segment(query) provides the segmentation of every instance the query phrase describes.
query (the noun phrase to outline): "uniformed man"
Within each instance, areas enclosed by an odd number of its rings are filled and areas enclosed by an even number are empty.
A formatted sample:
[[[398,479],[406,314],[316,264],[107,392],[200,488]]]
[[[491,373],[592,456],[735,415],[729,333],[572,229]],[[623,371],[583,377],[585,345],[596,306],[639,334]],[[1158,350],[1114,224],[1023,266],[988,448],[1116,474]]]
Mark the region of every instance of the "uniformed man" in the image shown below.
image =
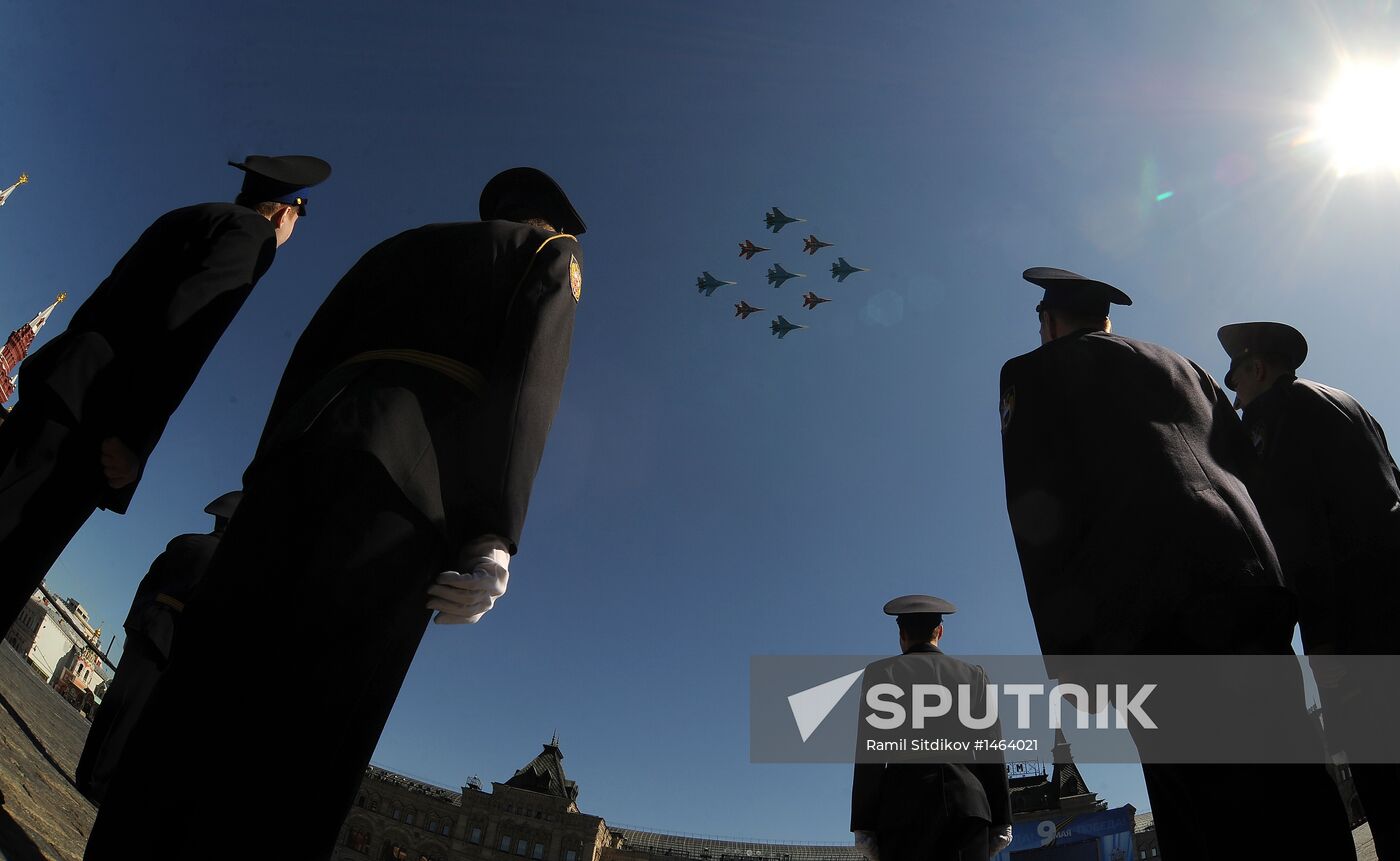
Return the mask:
[[[1235,392],[1259,460],[1250,488],[1277,550],[1285,578],[1300,602],[1300,631],[1305,652],[1313,656],[1328,734],[1379,716],[1393,733],[1393,716],[1382,701],[1382,691],[1395,680],[1368,678],[1358,672],[1330,679],[1322,655],[1400,655],[1400,631],[1393,616],[1400,590],[1396,575],[1400,552],[1400,473],[1378,422],[1347,392],[1296,377],[1309,349],[1299,330],[1278,322],[1249,322],[1222,326],[1217,336],[1232,361],[1224,383]],[[1400,765],[1353,761],[1350,766],[1381,858],[1400,859]]]
[[[206,203],[174,210],[155,220],[75,313],[66,330],[22,362],[20,374],[20,401],[0,428],[0,560],[0,629],[8,628],[68,542],[97,507],[124,514],[161,433],[215,345],[306,210],[305,189],[326,179],[331,169],[323,160],[307,156],[250,156],[236,167],[244,173],[243,187],[234,203]]]
[[[1109,306],[1132,304],[1128,295],[1106,283],[1060,269],[1037,267],[1025,271],[1024,279],[1044,289],[1039,315],[1042,347],[1007,362],[1001,372],[1001,421],[1007,505],[1036,629],[1045,655],[1121,654],[1291,654],[1290,639],[1297,615],[1266,534],[1241,477],[1253,454],[1228,398],[1204,369],[1168,349],[1111,333]],[[1307,823],[1305,837],[1285,829],[1253,828],[1246,838],[1259,857],[1354,857],[1342,803],[1322,765],[1175,765],[1145,760],[1144,774],[1164,855],[1197,859],[1238,856],[1236,823],[1263,821]],[[1260,692],[1260,702],[1285,703],[1263,718],[1282,726],[1304,745],[1309,737],[1300,675],[1289,671]],[[1203,820],[1201,810],[1228,810],[1231,819]],[[1141,753],[1156,741],[1135,734]],[[1230,720],[1248,725],[1249,716],[1232,714]]]
[[[140,583],[124,627],[127,637],[117,672],[93,720],[76,771],[76,783],[81,793],[99,805],[118,765],[126,743],[168,661],[185,604],[205,572],[242,494],[235,490],[220,496],[203,509],[216,519],[211,533],[183,534],[172,539]]]
[[[851,826],[858,850],[870,861],[983,861],[1010,845],[1012,821],[1008,779],[1002,755],[994,749],[975,754],[976,761],[910,761],[889,763],[857,762],[853,774]],[[893,683],[909,691],[913,684],[940,684],[955,692],[966,687],[977,698],[969,714],[986,715],[987,677],[983,669],[945,654],[937,647],[943,634],[943,617],[957,611],[952,603],[934,596],[910,595],[890,600],[883,611],[897,618],[901,656],[867,666],[862,685],[862,703],[866,702],[865,692],[878,683]],[[1000,741],[998,724],[988,733]]]
[[[143,767],[118,772],[92,832],[87,859],[211,857],[207,810],[229,820],[295,809],[296,825],[278,837],[279,852],[295,859],[327,857],[432,612],[440,623],[475,622],[504,593],[545,440],[561,395],[582,281],[580,235],[585,225],[557,183],[537,169],[519,168],[495,176],[482,191],[479,222],[432,224],[396,235],[366,253],[325,300],[294,348],[244,485],[245,497],[198,592],[188,607],[179,648],[127,750]],[[282,620],[273,630],[235,636],[270,615]],[[209,672],[229,695],[208,703]],[[276,780],[248,763],[276,763]]]

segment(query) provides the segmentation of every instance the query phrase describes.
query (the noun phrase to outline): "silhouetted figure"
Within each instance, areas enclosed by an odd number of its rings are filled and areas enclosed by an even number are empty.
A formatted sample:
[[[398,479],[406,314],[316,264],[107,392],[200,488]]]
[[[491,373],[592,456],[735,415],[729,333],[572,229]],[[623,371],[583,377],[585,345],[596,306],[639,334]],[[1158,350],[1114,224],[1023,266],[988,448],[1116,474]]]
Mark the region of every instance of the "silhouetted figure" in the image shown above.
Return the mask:
[[[1241,479],[1253,460],[1249,442],[1224,392],[1202,368],[1167,348],[1110,333],[1109,306],[1132,304],[1128,296],[1111,285],[1059,269],[1032,268],[1022,277],[1046,290],[1039,306],[1042,347],[1007,362],[1001,372],[1001,420],[1007,504],[1031,610],[1044,655],[1290,655],[1297,606],[1284,586],[1268,537]],[[1237,858],[1241,840],[1259,857],[1353,858],[1354,848],[1342,802],[1322,763],[1321,744],[1306,715],[1300,669],[1280,660],[1277,678],[1247,680],[1259,692],[1247,714],[1213,715],[1202,706],[1222,680],[1202,679],[1191,702],[1158,699],[1157,710],[1172,717],[1176,733],[1234,731],[1263,720],[1303,745],[1316,746],[1317,765],[1172,764],[1153,756],[1167,737],[1134,731],[1164,858]],[[1238,822],[1289,821],[1295,828],[1239,831]],[[1226,809],[1232,817],[1201,816],[1201,811]],[[1240,679],[1221,694],[1240,689]]]
[[[107,787],[120,762],[128,738],[170,658],[186,602],[205,573],[242,494],[238,490],[222,495],[203,510],[216,518],[212,533],[184,534],[172,539],[141,581],[124,627],[127,637],[117,671],[95,715],[76,770],[78,790],[95,803],[101,804]]]
[[[967,760],[940,761],[932,755],[915,755],[893,763],[857,762],[853,774],[851,830],[855,833],[857,849],[870,861],[983,861],[1010,844],[1012,819],[1009,786],[1003,755],[994,748],[973,753]],[[892,682],[908,693],[916,684],[941,685],[951,691],[969,690],[974,698],[969,714],[987,714],[988,680],[983,669],[943,653],[937,646],[943,634],[942,617],[957,611],[952,603],[932,596],[910,595],[887,602],[883,612],[897,617],[901,655],[868,666],[862,681],[862,704],[871,686]],[[936,723],[925,735],[943,740],[964,736],[1001,741],[1000,723],[981,733],[968,733],[952,718]],[[862,718],[862,737],[873,734]],[[900,728],[899,735],[909,735],[909,728]]]
[[[305,206],[304,189],[325,179],[331,168],[322,160],[305,156],[251,156],[239,167],[245,174],[242,190],[234,203],[206,203],[174,210],[158,218],[126,253],[99,287],[75,312],[66,330],[27,358],[20,367],[19,401],[0,427],[0,628],[8,629],[63,549],[97,507],[125,513],[147,462],[167,424],[207,358],[253,288],[272,263],[276,249],[289,238]]]
[[[496,176],[482,193],[482,221],[429,225],[391,237],[364,255],[325,300],[294,348],[253,462],[244,476],[245,497],[186,616],[180,646],[127,750],[143,767],[119,771],[94,825],[87,859],[184,859],[209,856],[208,810],[229,821],[296,809],[296,825],[279,836],[279,853],[302,860],[327,857],[434,608],[439,622],[476,622],[504,592],[535,475],[562,390],[582,276],[579,242],[583,224],[558,186],[538,170],[518,169]],[[208,668],[218,668],[221,696],[215,708],[209,703]],[[276,763],[274,780],[250,763]],[[271,632],[258,627],[270,614],[279,620]]]
[[[1254,322],[1223,326],[1218,335],[1232,361],[1224,383],[1235,391],[1259,459],[1250,488],[1278,553],[1285,579],[1300,601],[1300,636],[1312,662],[1323,706],[1323,721],[1329,737],[1343,743],[1349,732],[1368,732],[1374,737],[1393,736],[1395,717],[1385,694],[1395,684],[1394,678],[1367,678],[1362,673],[1330,674],[1325,655],[1400,655],[1400,630],[1393,617],[1400,591],[1400,475],[1380,424],[1348,393],[1295,376],[1307,355],[1307,342],[1299,331],[1282,323]],[[1368,761],[1353,755],[1349,764],[1381,859],[1400,859],[1400,765]]]

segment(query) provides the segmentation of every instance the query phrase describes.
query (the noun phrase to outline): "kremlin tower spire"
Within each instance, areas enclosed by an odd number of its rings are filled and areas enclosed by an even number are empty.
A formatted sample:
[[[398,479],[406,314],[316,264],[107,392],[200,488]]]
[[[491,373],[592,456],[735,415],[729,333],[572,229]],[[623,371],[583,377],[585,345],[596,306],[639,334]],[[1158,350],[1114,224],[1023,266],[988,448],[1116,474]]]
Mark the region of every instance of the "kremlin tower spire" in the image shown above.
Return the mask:
[[[0,190],[0,206],[3,206],[6,201],[9,197],[20,185],[28,183],[29,179],[27,174],[22,173],[17,182],[7,188]]]
[[[18,377],[10,374],[26,355],[38,331],[47,321],[57,305],[66,299],[66,293],[60,293],[54,302],[40,313],[28,323],[15,330],[0,349],[0,405],[13,397]]]

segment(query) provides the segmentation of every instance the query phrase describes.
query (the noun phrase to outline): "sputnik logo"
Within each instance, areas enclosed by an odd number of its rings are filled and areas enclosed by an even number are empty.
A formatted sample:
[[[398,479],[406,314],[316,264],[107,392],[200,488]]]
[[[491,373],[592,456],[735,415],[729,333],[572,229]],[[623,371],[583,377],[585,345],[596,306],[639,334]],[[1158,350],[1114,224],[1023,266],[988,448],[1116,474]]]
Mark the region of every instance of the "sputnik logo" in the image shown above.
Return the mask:
[[[863,674],[865,670],[860,670],[791,695],[787,699],[803,742],[806,742],[855,683]]]

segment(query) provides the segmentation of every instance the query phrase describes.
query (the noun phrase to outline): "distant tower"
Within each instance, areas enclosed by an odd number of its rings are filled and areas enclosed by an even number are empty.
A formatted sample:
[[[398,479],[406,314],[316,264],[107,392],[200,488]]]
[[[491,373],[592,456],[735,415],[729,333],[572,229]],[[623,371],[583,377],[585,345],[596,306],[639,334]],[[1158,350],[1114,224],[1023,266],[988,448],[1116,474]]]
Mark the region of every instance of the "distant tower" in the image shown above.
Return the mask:
[[[565,799],[573,808],[576,804],[579,790],[575,781],[567,779],[562,768],[562,753],[559,747],[556,733],[550,744],[544,745],[542,752],[505,782],[507,786],[553,796]],[[578,812],[574,809],[570,812]]]
[[[2,191],[0,191],[0,206],[3,206],[9,197],[20,185],[25,184],[29,181],[27,174],[22,173],[19,177],[18,181]]]
[[[1089,809],[1103,809],[1104,805],[1100,801],[1096,793],[1090,791],[1085,780],[1073,760],[1070,746],[1062,730],[1057,727],[1052,755],[1054,766],[1051,781],[1054,785],[1061,809],[1083,807]]]
[[[17,375],[11,377],[11,373],[25,357],[40,328],[45,324],[57,305],[66,299],[66,293],[60,293],[54,302],[27,324],[15,330],[0,349],[0,406],[13,396],[17,382]]]

